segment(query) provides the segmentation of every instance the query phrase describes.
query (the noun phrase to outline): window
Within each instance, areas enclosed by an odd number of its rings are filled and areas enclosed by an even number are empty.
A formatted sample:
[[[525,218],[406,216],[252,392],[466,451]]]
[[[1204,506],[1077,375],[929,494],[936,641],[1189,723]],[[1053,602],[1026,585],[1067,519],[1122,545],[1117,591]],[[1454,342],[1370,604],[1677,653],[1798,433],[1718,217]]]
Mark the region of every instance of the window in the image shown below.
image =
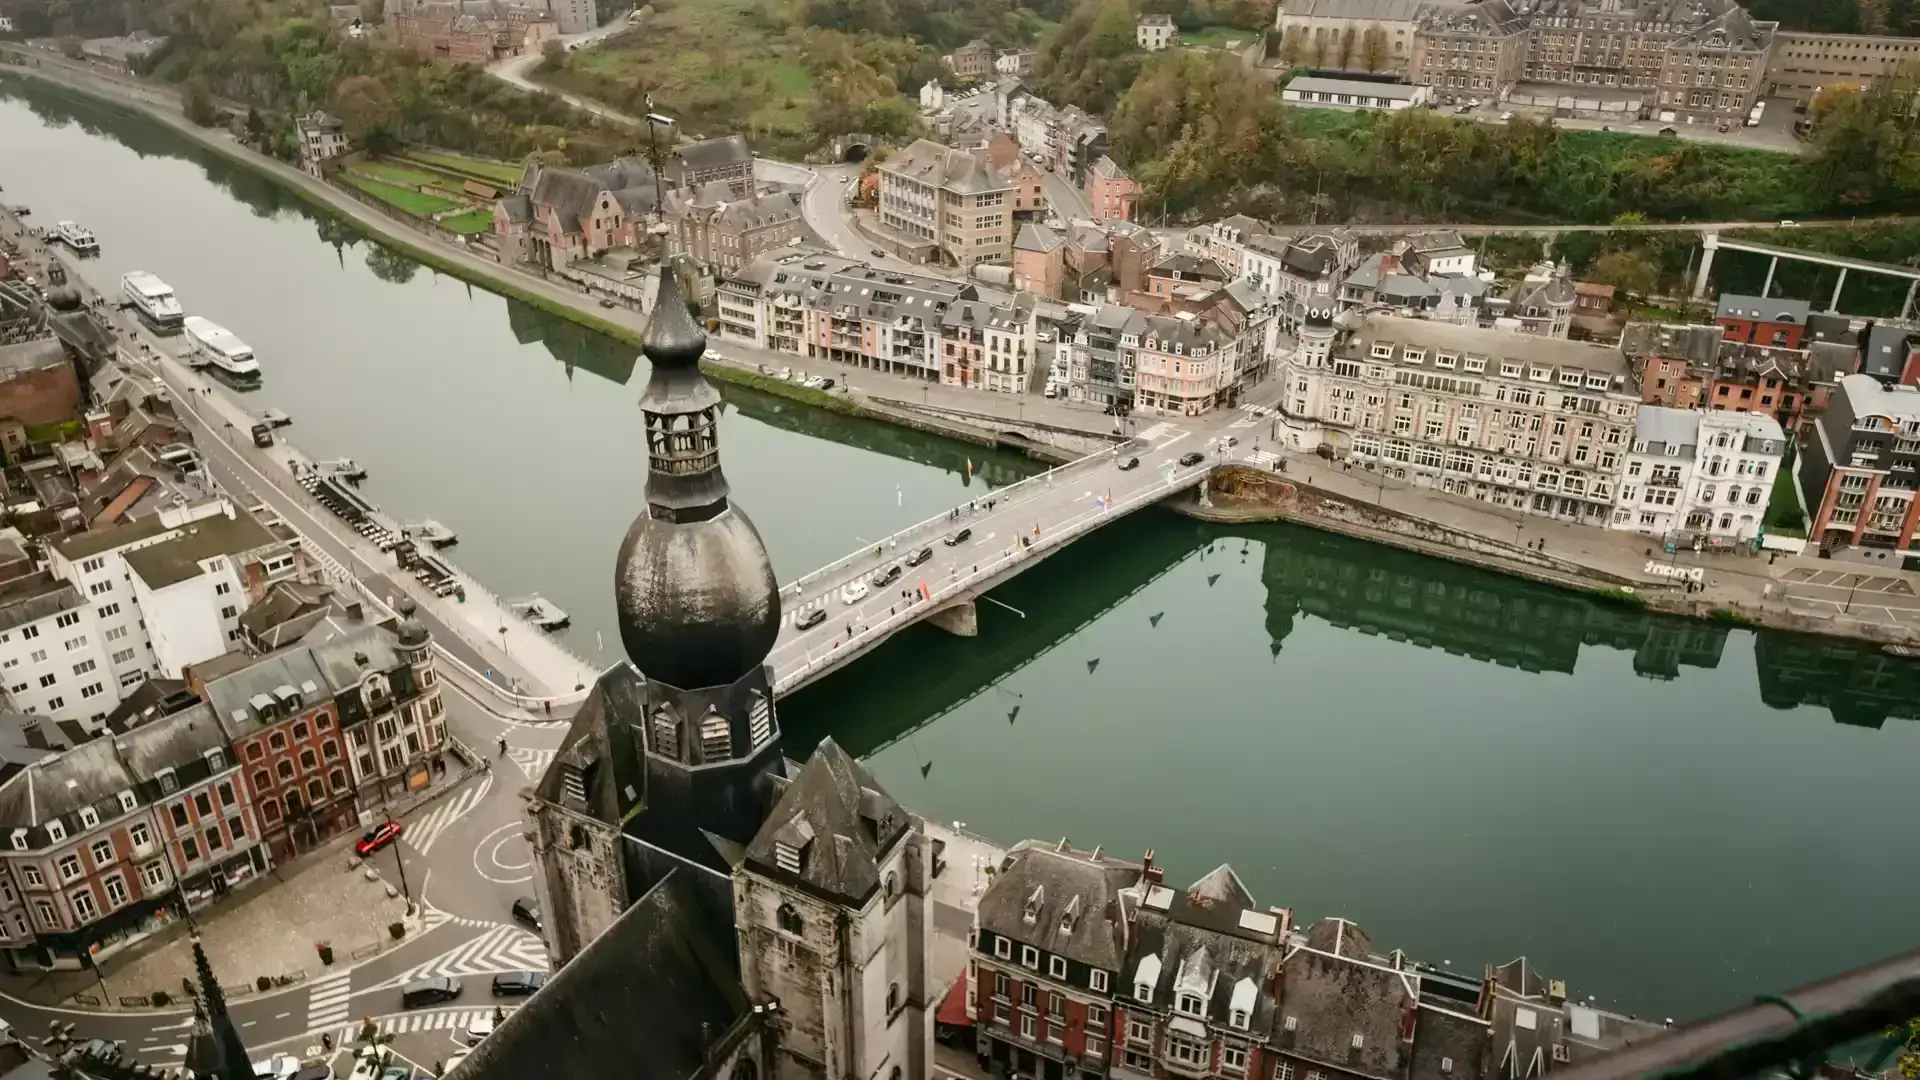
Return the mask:
[[[245,838],[247,834],[243,816],[235,815],[228,819],[228,831],[236,840]]]
[[[1037,969],[1039,965],[1039,954],[1037,949],[1031,946],[1023,946],[1021,963],[1028,968]]]
[[[39,684],[41,688],[49,688],[55,685],[58,677],[53,674],[45,674],[39,677]]]
[[[162,769],[155,774],[159,785],[160,791],[164,794],[170,793],[178,789],[177,777],[172,769]]]
[[[126,649],[115,652],[112,656],[112,662],[116,664],[124,664],[133,661],[135,657],[135,650],[131,649]]]
[[[285,735],[281,731],[275,730],[269,734],[269,744],[272,750],[277,751],[285,749],[286,745]]]
[[[1182,993],[1176,997],[1176,1009],[1181,1013],[1196,1017],[1204,1015],[1202,1001],[1197,995]]]
[[[56,819],[48,821],[46,828],[50,840],[57,842],[64,839],[66,834],[64,823]]]
[[[1127,1035],[1130,1042],[1145,1044],[1151,1044],[1151,1028],[1148,1023],[1135,1019],[1129,1019]]]
[[[303,769],[314,769],[317,765],[317,756],[311,747],[302,750],[300,757],[300,764]]]
[[[308,727],[304,721],[297,721],[292,728],[292,738],[296,741],[300,741],[305,740],[308,736]]]
[[[1223,1045],[1221,1053],[1221,1061],[1223,1068],[1235,1072],[1245,1072],[1247,1060],[1247,1050],[1243,1047],[1228,1045]]]
[[[790,903],[782,903],[776,911],[776,926],[784,933],[799,936],[803,933],[803,923],[796,909]]]
[[[78,856],[71,854],[61,856],[57,863],[57,870],[62,881],[71,881],[81,876],[82,868]]]
[[[23,639],[32,639],[39,637],[39,631],[37,626],[28,625],[22,628],[21,635]]]
[[[150,832],[145,822],[136,822],[129,828],[129,837],[134,849],[141,849],[147,847],[151,842]]]
[[[1354,1049],[1361,1049],[1364,1043],[1364,1039],[1362,1034],[1356,1032],[1352,1034],[1350,1046]]]
[[[899,1008],[900,998],[899,984],[897,982],[889,985],[887,993],[885,1011],[889,1017]]]
[[[1440,1071],[1444,1074],[1451,1074],[1453,1071],[1453,1058],[1443,1056],[1440,1065]]]
[[[1297,1020],[1295,1016],[1291,1015],[1284,1016],[1283,1027],[1285,1031],[1291,1032],[1297,1030]]]
[[[90,829],[98,825],[98,813],[91,807],[82,807],[79,812],[80,823],[83,829]]]
[[[1049,958],[1049,975],[1054,978],[1063,979],[1067,978],[1067,965],[1064,957],[1054,955]]]
[[[171,821],[176,828],[182,828],[187,826],[190,820],[184,803],[176,803],[170,807]]]
[[[50,712],[58,710],[62,708],[64,704],[64,699],[59,696],[54,696],[48,700],[47,707]]]
[[[81,889],[69,895],[77,919],[85,920],[95,918],[99,913],[93,892],[89,889]]]
[[[44,886],[44,880],[38,868],[32,865],[22,866],[22,874],[25,885],[29,887],[37,888]]]
[[[194,805],[197,816],[202,818],[212,815],[212,803],[208,793],[202,791],[194,795]]]
[[[97,617],[104,619],[112,617],[118,614],[120,609],[117,602],[104,604],[96,610]]]
[[[96,868],[108,865],[114,861],[114,851],[110,841],[104,839],[94,843],[89,850]]]
[[[289,780],[293,778],[294,774],[294,767],[291,761],[286,759],[281,759],[277,764],[276,771],[281,780]]]
[[[222,781],[217,788],[221,805],[225,807],[233,806],[236,800],[233,788],[230,782]]]
[[[210,854],[221,849],[223,845],[221,834],[216,823],[215,827],[207,829],[204,834],[207,847]]]
[[[127,903],[129,896],[124,879],[117,875],[104,881],[104,886],[109,908],[116,908]]]
[[[88,639],[83,635],[72,639],[67,639],[64,643],[64,649],[69,652],[76,651],[87,646]]]
[[[80,620],[80,616],[74,612],[68,612],[60,615],[56,618],[56,626],[60,628],[65,628],[77,625]]]
[[[1032,1041],[1035,1037],[1037,1022],[1035,1017],[1031,1015],[1021,1015],[1020,1020],[1020,1034],[1025,1038]]]
[[[200,858],[198,846],[196,840],[190,836],[181,840],[181,847],[185,861],[190,863],[196,861]]]
[[[334,768],[329,775],[329,784],[335,793],[343,792],[347,786],[344,770]]]
[[[230,605],[221,608],[221,617],[224,619],[232,619],[236,617],[237,613],[237,607]]]
[[[225,582],[216,583],[215,592],[216,596],[223,596],[228,594],[231,590],[230,584]]]
[[[1102,970],[1095,970],[1090,973],[1090,988],[1097,992],[1105,992],[1108,988],[1108,973]]]
[[[35,900],[35,914],[41,925],[50,928],[56,928],[60,926],[54,905],[46,899]]]
[[[1166,1053],[1171,1060],[1190,1066],[1202,1066],[1208,1064],[1207,1047],[1170,1034],[1166,1041]]]
[[[1000,959],[1011,959],[1011,943],[1006,937],[996,937],[994,943],[994,955]]]
[[[73,666],[73,672],[76,676],[83,675],[93,670],[96,666],[96,662],[91,659],[87,659]]]
[[[994,978],[995,996],[1002,998],[1010,998],[1010,978],[1005,972],[996,972]]]
[[[337,743],[332,740],[328,740],[321,744],[324,757],[329,760],[333,760],[339,756],[339,749]]]
[[[325,797],[324,788],[320,777],[315,777],[308,780],[307,787],[309,798],[316,803]]]
[[[256,791],[263,790],[271,786],[272,783],[270,774],[265,770],[258,770],[253,774],[252,783]]]

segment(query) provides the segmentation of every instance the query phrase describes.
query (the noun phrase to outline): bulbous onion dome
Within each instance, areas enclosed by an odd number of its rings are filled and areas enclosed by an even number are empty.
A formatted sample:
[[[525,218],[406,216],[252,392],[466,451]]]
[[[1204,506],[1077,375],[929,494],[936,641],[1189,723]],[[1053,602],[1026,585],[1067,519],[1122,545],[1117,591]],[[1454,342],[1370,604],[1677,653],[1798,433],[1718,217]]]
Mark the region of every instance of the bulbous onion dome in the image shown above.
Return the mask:
[[[777,637],[780,621],[778,586],[763,542],[747,515],[731,502],[718,451],[719,395],[698,370],[707,337],[690,316],[671,264],[663,266],[655,309],[642,342],[652,373],[640,401],[648,438],[647,508],[632,522],[618,553],[615,582],[620,634],[630,660],[646,676],[683,690],[731,684],[764,662]]]

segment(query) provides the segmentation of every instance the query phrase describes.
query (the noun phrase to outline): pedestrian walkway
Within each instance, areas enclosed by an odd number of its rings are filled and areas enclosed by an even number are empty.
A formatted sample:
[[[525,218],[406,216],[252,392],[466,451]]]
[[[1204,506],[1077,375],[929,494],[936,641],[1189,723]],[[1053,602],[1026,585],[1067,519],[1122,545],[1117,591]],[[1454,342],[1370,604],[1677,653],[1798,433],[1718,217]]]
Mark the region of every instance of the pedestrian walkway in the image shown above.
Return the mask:
[[[508,1013],[515,1011],[511,1007],[495,1006],[491,1008],[432,1011],[424,1011],[386,1017],[374,1022],[380,1035],[398,1035],[437,1030],[465,1030],[481,1019],[498,1010]],[[357,1023],[343,1026],[331,1032],[336,1046],[350,1047],[359,1037],[363,1028]]]
[[[516,926],[496,924],[478,936],[410,970],[390,982],[397,985],[425,978],[484,976],[513,971],[546,971],[550,963],[544,944],[537,936]]]
[[[350,1015],[352,988],[352,972],[343,972],[315,983],[309,994],[307,1026],[309,1030],[323,1028],[345,1022]]]
[[[486,797],[493,783],[493,774],[488,771],[477,785],[470,784],[451,798],[443,797],[428,813],[407,823],[402,834],[402,841],[422,855],[428,854],[439,837],[451,824],[467,814]]]

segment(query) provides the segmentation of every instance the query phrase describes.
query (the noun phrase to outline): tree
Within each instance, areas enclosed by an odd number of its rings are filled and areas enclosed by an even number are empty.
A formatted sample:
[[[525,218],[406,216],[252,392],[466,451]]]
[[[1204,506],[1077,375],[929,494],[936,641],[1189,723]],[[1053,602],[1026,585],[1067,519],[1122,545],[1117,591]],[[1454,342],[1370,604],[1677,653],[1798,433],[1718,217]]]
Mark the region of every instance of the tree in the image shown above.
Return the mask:
[[[404,284],[411,280],[421,265],[403,254],[379,244],[370,242],[365,257],[366,266],[378,279],[397,284]]]
[[[1613,286],[1618,291],[1637,297],[1643,297],[1654,290],[1657,280],[1657,269],[1649,259],[1637,253],[1622,251],[1612,251],[1600,256],[1587,276],[1596,282]]]
[[[245,122],[245,126],[249,144],[257,147],[263,143],[267,134],[266,124],[257,107],[249,106]]]
[[[557,71],[565,67],[568,55],[564,45],[559,40],[550,38],[542,43],[541,48],[542,64],[540,68],[544,71]]]
[[[387,87],[373,76],[360,75],[347,78],[341,82],[335,92],[335,110],[349,134],[362,148],[372,153],[382,153],[396,142],[393,129],[398,116]]]
[[[1386,65],[1388,44],[1386,31],[1383,27],[1376,25],[1370,27],[1364,32],[1361,43],[1361,63],[1368,72],[1378,72]]]
[[[182,112],[186,119],[199,126],[210,127],[219,122],[220,111],[214,104],[205,79],[196,76],[183,83],[181,87]]]
[[[1298,31],[1285,33],[1281,40],[1279,54],[1281,61],[1290,69],[1300,65],[1302,58],[1302,48]]]
[[[1350,68],[1357,43],[1354,31],[1350,27],[1344,31],[1338,34],[1339,42],[1339,67],[1343,69]]]

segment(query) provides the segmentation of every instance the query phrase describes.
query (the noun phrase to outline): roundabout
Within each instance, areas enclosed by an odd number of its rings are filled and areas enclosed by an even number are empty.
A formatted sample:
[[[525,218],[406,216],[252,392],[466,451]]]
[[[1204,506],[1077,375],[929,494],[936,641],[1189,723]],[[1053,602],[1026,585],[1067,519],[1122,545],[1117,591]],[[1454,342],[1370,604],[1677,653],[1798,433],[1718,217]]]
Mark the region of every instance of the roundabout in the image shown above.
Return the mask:
[[[485,880],[499,885],[514,885],[531,881],[533,861],[531,848],[522,831],[524,827],[521,822],[511,822],[497,828],[481,839],[474,849],[473,865],[476,873]]]

